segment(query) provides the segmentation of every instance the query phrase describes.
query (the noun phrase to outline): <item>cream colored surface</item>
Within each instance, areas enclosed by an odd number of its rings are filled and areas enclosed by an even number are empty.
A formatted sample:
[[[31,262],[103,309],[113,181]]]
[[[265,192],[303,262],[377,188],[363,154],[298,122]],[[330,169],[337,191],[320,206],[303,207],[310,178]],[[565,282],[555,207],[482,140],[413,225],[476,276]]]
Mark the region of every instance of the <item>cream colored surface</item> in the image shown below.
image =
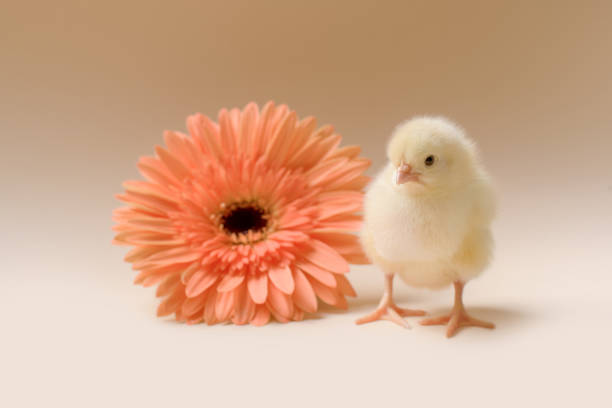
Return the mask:
[[[80,406],[409,406],[610,406],[609,368],[612,363],[612,258],[610,254],[612,223],[612,77],[612,31],[608,23],[612,7],[606,2],[335,2],[241,2],[24,2],[4,5],[0,14],[0,135],[2,143],[0,181],[2,188],[0,283],[0,407]],[[190,327],[155,318],[153,292],[130,285],[134,274],[122,260],[124,249],[111,247],[110,216],[122,179],[137,177],[136,157],[152,152],[164,129],[184,129],[184,117],[197,110],[213,116],[221,106],[244,106],[250,99],[262,103],[269,99],[287,103],[301,115],[316,115],[322,123],[333,123],[349,143],[359,143],[378,168],[383,164],[385,142],[394,124],[414,114],[434,113],[448,116],[464,126],[479,145],[501,195],[501,212],[493,230],[497,239],[496,259],[488,271],[466,288],[465,301],[474,315],[498,323],[494,332],[469,328],[448,341],[442,327],[416,327],[409,332],[386,322],[357,327],[352,321],[374,307],[382,291],[382,275],[370,267],[355,267],[350,276],[359,295],[347,313],[330,312],[300,323],[259,328],[226,326]],[[398,303],[436,313],[450,309],[452,293],[411,290],[397,282]]]

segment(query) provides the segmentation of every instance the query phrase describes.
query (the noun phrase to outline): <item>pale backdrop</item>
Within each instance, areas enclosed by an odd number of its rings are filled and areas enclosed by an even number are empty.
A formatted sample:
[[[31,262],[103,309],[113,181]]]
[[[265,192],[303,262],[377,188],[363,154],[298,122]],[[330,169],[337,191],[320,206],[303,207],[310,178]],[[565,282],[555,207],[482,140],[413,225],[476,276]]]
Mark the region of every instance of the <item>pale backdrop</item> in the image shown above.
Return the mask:
[[[4,3],[0,16],[0,185],[2,189],[0,280],[0,406],[45,406],[380,406],[608,406],[612,339],[612,269],[611,240],[612,220],[612,35],[610,2],[519,2],[193,1],[64,1]],[[242,106],[252,100],[262,104],[270,99],[335,126],[347,144],[360,144],[377,169],[384,163],[384,145],[394,124],[415,114],[443,114],[459,122],[479,144],[486,164],[499,185],[501,209],[495,228],[497,255],[489,271],[466,288],[466,302],[477,316],[497,322],[495,332],[469,328],[448,341],[440,327],[416,327],[408,332],[385,322],[358,327],[352,321],[374,307],[382,289],[381,275],[372,267],[354,268],[350,276],[359,295],[346,313],[329,313],[305,322],[264,327],[202,326],[189,327],[156,318],[153,291],[132,286],[133,272],[122,260],[125,250],[111,246],[111,214],[122,180],[137,177],[135,162],[140,155],[151,154],[164,129],[184,130],[185,116],[197,111],[214,116],[220,107]],[[397,296],[401,303],[440,313],[451,306],[451,292],[417,291],[398,284]]]

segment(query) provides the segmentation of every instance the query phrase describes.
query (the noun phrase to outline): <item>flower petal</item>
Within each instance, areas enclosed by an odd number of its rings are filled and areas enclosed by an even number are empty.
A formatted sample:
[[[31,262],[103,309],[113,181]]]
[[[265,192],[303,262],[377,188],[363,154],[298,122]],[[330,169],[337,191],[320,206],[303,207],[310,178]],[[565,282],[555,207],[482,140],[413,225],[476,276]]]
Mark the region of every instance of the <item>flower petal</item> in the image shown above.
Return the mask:
[[[337,134],[333,134],[333,127],[330,125],[325,125],[318,129],[295,155],[291,159],[290,164],[299,164],[299,166],[307,170],[309,169],[324,159],[341,141],[341,136]]]
[[[332,153],[329,157],[331,160],[331,158],[340,157],[355,158],[359,155],[361,151],[361,147],[356,145],[352,145],[350,146],[346,146],[339,148]]]
[[[294,264],[304,272],[313,277],[325,285],[331,287],[336,287],[336,281],[334,277],[334,274],[308,261],[304,260],[305,261],[298,261]]]
[[[156,293],[156,297],[162,297],[166,296],[175,290],[175,289],[180,283],[180,274],[173,274],[168,276],[167,276],[157,288]]]
[[[217,319],[222,322],[228,320],[233,310],[234,306],[234,294],[233,290],[228,292],[218,292],[217,294],[215,306],[215,315]]]
[[[251,151],[251,144],[254,139],[259,114],[257,105],[252,102],[247,104],[243,110],[240,117],[240,147],[241,151],[246,152]]]
[[[295,286],[293,278],[291,271],[289,267],[282,268],[271,268],[268,273],[268,277],[277,288],[284,293],[289,295],[293,293]]]
[[[230,275],[228,274],[222,279],[217,288],[217,291],[224,292],[233,290],[244,281],[245,277],[244,274],[234,275]]]
[[[307,173],[309,184],[312,186],[316,186],[320,184],[325,184],[327,180],[329,180],[331,176],[340,171],[348,164],[348,159],[343,157],[333,159],[322,162],[314,167]]]
[[[202,315],[199,313],[195,315],[191,317],[190,317],[186,320],[186,324],[189,325],[193,325],[201,323],[204,320]]]
[[[201,265],[197,262],[195,262],[192,264],[183,271],[180,276],[180,279],[183,284],[186,284],[191,278],[201,267]]]
[[[301,309],[307,312],[314,313],[317,309],[317,300],[316,295],[310,283],[302,271],[296,268],[293,271],[295,285],[295,289],[292,297],[296,305]]]
[[[188,266],[184,264],[176,264],[174,265],[168,265],[160,267],[142,269],[139,274],[135,277],[134,282],[136,284],[142,284],[150,278],[152,277],[156,277],[160,279],[165,278],[167,275],[175,273],[180,273]]]
[[[319,197],[320,202],[319,209],[319,218],[324,219],[343,214],[357,212],[363,210],[363,195],[361,192],[351,191],[333,191],[335,192],[322,193]]]
[[[183,290],[176,290],[173,294],[163,300],[158,307],[157,312],[158,317],[166,316],[176,312],[181,306],[183,301],[186,299]]]
[[[334,249],[341,254],[357,252],[361,247],[358,235],[346,233],[332,232],[314,232],[310,234],[312,238],[318,239]]]
[[[289,322],[289,318],[282,315],[277,312],[272,308],[270,308],[268,309],[270,313],[274,318],[276,320],[280,323],[287,323]]]
[[[177,232],[175,228],[170,225],[168,221],[164,219],[154,218],[150,218],[150,220],[142,218],[132,218],[112,228],[117,231],[123,230],[124,231],[143,231],[163,234],[168,235],[172,235]]]
[[[325,175],[327,176],[320,180],[320,185],[325,186],[329,186],[343,184],[358,177],[371,165],[371,161],[363,158],[353,159],[341,167],[335,168]]]
[[[343,295],[352,297],[356,297],[357,295],[354,289],[348,280],[344,275],[337,274],[335,277],[337,281],[337,287]]]
[[[211,158],[216,158],[222,156],[222,150],[220,146],[217,126],[207,117],[201,114],[196,114],[188,117],[187,122],[187,128],[194,139],[198,142],[205,152],[209,154]]]
[[[189,316],[195,314],[199,310],[203,310],[203,308],[207,299],[205,295],[195,297],[186,299],[182,306],[182,312],[185,316]]]
[[[210,325],[217,323],[215,315],[215,307],[216,303],[217,291],[215,290],[210,290],[205,304],[204,311],[204,319],[207,324]]]
[[[220,131],[220,137],[221,145],[226,155],[233,156],[238,155],[237,148],[237,143],[238,145],[237,136],[237,129],[234,125],[232,118],[232,112],[225,109],[221,109],[218,114],[218,120]]]
[[[317,232],[328,231],[334,232],[343,231],[358,231],[361,229],[363,222],[362,216],[355,214],[343,214],[329,218],[320,221],[318,225],[315,227]]]
[[[311,222],[311,218],[307,217],[308,216],[288,214],[281,218],[279,223],[281,228],[286,229],[292,229],[298,227],[302,227]]]
[[[297,242],[303,242],[309,239],[308,235],[300,231],[288,230],[279,230],[270,235],[270,239],[275,239],[273,240],[292,243]]]
[[[284,117],[280,126],[272,137],[271,141],[268,145],[265,154],[269,161],[275,162],[280,164],[284,164],[286,154],[291,138],[290,136],[293,134],[297,120],[295,112],[291,112]]]
[[[188,177],[190,174],[189,170],[184,166],[182,162],[167,150],[160,146],[156,146],[155,150],[157,154],[161,160],[166,166],[171,173],[175,176],[177,180],[181,181]]]
[[[323,242],[316,239],[312,239],[307,243],[310,247],[310,251],[306,251],[303,255],[310,262],[324,269],[337,273],[347,273],[349,270],[349,266],[345,259],[335,250]]]
[[[235,289],[234,296],[234,313],[232,321],[236,324],[240,325],[248,323],[253,317],[255,313],[256,307],[255,303],[253,302],[248,294],[247,285],[243,282],[240,286]]]
[[[164,249],[163,248],[155,247],[135,247],[129,251],[124,257],[124,261],[132,263],[146,258]]]
[[[262,326],[268,323],[270,318],[270,313],[266,306],[264,305],[256,305],[256,311],[254,316],[250,322],[252,325],[257,326]]]
[[[351,190],[360,191],[364,189],[371,181],[371,177],[363,175],[350,180],[345,182],[344,180],[338,180],[331,185],[328,185],[326,189],[329,190],[336,188],[339,190]]]
[[[198,260],[201,256],[200,252],[194,251],[187,247],[175,247],[158,252],[143,261],[134,262],[135,269],[139,269],[147,265],[167,265],[171,264],[192,262]]]
[[[176,246],[183,245],[187,242],[181,239],[173,239],[168,235],[153,233],[144,233],[122,232],[115,236],[114,241],[120,243],[126,243],[131,245],[156,246]]]
[[[306,143],[316,128],[316,119],[311,116],[302,119],[296,124],[291,143],[291,145],[288,149],[285,161],[287,166],[291,168],[287,162],[291,160],[294,156]],[[299,162],[298,165],[299,168]]]
[[[124,194],[120,194],[116,195],[116,198],[126,203],[132,204],[132,203],[141,205],[152,211],[155,211],[159,213],[166,213],[179,210],[176,202],[170,199],[163,198],[145,194],[137,193],[132,191],[128,191]]]
[[[294,315],[292,316],[292,320],[296,321],[300,321],[303,320],[304,316],[304,311],[300,310],[299,308],[295,308]]]
[[[176,202],[176,198],[172,196],[170,191],[165,185],[161,185],[158,183],[153,183],[145,181],[137,180],[128,180],[122,183],[122,185],[127,192],[149,196],[163,200],[166,200],[172,202]]]
[[[247,281],[247,285],[249,293],[251,297],[256,304],[264,304],[268,295],[268,279],[266,274],[256,274],[248,277]]]
[[[335,289],[333,289],[320,283],[314,279],[309,278],[309,282],[311,283],[313,289],[318,297],[326,303],[333,306],[341,308],[346,308],[347,306],[346,301],[342,295]]]
[[[188,297],[193,297],[197,296],[201,294],[218,280],[219,274],[211,271],[201,270],[193,275],[187,283],[185,292]]]
[[[170,186],[179,184],[178,180],[170,173],[160,160],[153,157],[144,156],[139,159],[137,166],[141,174],[150,181],[163,186]]]
[[[269,102],[264,105],[261,111],[260,117],[258,121],[257,126],[252,143],[252,147],[251,152],[254,157],[260,157],[262,153],[265,149],[267,144],[267,134],[270,130],[269,129],[272,125],[272,120],[276,111],[276,109],[273,102]]]
[[[166,131],[164,133],[164,140],[168,149],[173,156],[182,159],[182,164],[188,167],[194,167],[198,162],[199,157],[195,156],[193,149],[190,148],[191,144],[191,140],[188,140],[186,135],[178,132]]]
[[[359,241],[359,237],[356,235],[348,233],[332,232],[314,232],[310,233],[311,237],[315,238],[325,243],[334,249],[350,263],[355,264],[369,264],[371,263],[365,254]]]
[[[268,290],[269,292],[267,303],[276,313],[288,319],[293,315],[293,303],[290,297],[282,292],[270,283]]]
[[[371,262],[367,255],[361,251],[360,252],[351,254],[344,254],[342,255],[349,263],[359,265],[367,265],[371,264]]]

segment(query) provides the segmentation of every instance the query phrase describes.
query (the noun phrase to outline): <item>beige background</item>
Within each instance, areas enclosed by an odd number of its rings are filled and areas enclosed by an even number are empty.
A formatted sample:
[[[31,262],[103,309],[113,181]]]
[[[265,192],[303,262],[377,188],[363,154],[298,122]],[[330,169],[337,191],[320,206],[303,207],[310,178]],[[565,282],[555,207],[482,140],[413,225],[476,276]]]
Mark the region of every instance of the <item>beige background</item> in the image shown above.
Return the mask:
[[[0,184],[2,188],[0,282],[0,406],[80,406],[412,406],[610,406],[610,367],[612,363],[612,261],[611,250],[612,208],[612,35],[610,2],[492,2],[216,1],[132,2],[104,1],[7,2],[0,11]],[[122,180],[137,177],[135,163],[139,155],[150,154],[164,129],[184,130],[184,118],[195,110],[213,116],[220,107],[243,106],[252,99],[262,104],[269,99],[288,104],[302,116],[313,115],[336,126],[347,144],[360,144],[376,168],[384,163],[384,144],[394,124],[414,114],[441,113],[461,123],[478,143],[500,190],[501,212],[495,226],[497,257],[489,271],[467,288],[466,301],[476,315],[496,321],[498,329],[493,332],[471,329],[448,341],[440,327],[402,330],[386,322],[357,327],[352,320],[374,307],[381,292],[381,275],[372,267],[355,268],[350,276],[359,294],[347,313],[328,313],[303,323],[263,327],[203,326],[189,327],[154,318],[156,302],[151,291],[130,285],[134,274],[122,260],[124,249],[111,247],[110,215]],[[398,284],[398,300],[437,313],[450,307],[452,293],[419,291]]]

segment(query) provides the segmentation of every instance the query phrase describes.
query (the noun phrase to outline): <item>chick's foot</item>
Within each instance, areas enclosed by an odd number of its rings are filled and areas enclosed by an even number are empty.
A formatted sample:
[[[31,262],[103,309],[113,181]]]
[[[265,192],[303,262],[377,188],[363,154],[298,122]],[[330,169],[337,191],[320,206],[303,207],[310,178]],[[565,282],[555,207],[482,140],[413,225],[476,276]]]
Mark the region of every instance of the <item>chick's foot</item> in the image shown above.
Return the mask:
[[[380,320],[388,320],[408,329],[411,327],[402,317],[405,316],[422,316],[426,314],[423,310],[419,310],[403,309],[397,306],[393,301],[393,274],[385,274],[384,294],[376,310],[373,312],[357,320],[356,324],[362,324]]]
[[[473,326],[491,329],[496,328],[494,324],[489,322],[477,319],[470,316],[463,310],[456,310],[454,309],[449,315],[421,320],[420,324],[425,326],[434,325],[443,325],[447,324],[447,329],[446,336],[451,337],[455,334],[459,328]]]
[[[380,320],[387,320],[397,324],[409,330],[410,326],[402,317],[409,316],[424,316],[426,311],[420,310],[404,309],[399,307],[391,302],[381,302],[382,304],[373,312],[357,320],[355,324],[363,324]]]
[[[446,337],[451,337],[455,335],[459,328],[464,327],[479,327],[491,329],[495,329],[495,325],[492,323],[474,318],[468,315],[464,307],[462,300],[462,293],[464,284],[460,282],[455,282],[455,304],[449,315],[425,319],[419,322],[420,324],[425,326],[436,325],[447,325]]]

